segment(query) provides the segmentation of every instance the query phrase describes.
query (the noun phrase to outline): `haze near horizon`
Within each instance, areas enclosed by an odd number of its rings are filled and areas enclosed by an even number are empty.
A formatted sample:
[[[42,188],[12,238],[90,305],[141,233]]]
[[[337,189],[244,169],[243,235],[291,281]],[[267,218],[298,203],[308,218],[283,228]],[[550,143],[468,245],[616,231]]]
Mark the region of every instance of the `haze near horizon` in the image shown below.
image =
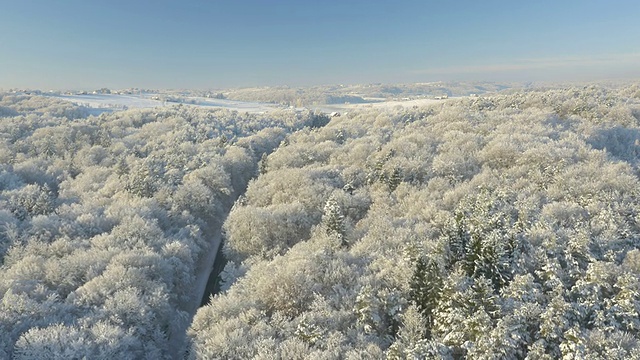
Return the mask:
[[[453,81],[587,81],[606,79],[628,79],[640,77],[640,49],[637,40],[640,34],[640,26],[635,18],[640,6],[636,1],[545,1],[522,3],[499,1],[474,2],[398,1],[256,1],[217,2],[129,1],[90,2],[75,0],[60,2],[34,0],[4,3],[0,16],[0,88],[64,89],[109,87],[180,88],[218,88],[275,85],[304,85],[350,83]]]

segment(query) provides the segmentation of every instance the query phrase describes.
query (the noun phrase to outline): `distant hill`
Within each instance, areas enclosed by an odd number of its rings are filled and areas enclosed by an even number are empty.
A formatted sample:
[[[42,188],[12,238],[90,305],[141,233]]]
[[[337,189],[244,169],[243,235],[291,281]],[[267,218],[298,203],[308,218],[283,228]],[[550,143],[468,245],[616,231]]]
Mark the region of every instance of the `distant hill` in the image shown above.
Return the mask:
[[[289,87],[269,87],[234,89],[223,91],[226,98],[231,100],[252,101],[275,103],[292,106],[306,106],[347,103],[361,103],[377,101],[396,100],[406,98],[432,98],[446,95],[451,97],[478,94],[494,93],[503,90],[516,87],[523,87],[523,84],[477,82],[431,82],[429,83],[394,84],[335,85],[293,88]]]

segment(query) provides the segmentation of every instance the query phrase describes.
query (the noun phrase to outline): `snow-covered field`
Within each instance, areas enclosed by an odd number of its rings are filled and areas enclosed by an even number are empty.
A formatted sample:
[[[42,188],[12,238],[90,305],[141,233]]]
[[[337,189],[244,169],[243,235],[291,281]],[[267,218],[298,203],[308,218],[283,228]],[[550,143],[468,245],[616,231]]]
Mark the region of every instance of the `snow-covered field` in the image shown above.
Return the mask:
[[[447,100],[423,99],[416,99],[412,100],[382,101],[378,101],[369,103],[347,104],[331,104],[318,106],[317,109],[321,111],[329,113],[334,112],[345,112],[364,109],[373,109],[392,108],[399,106],[408,108],[424,106],[434,103],[441,102]]]
[[[134,108],[151,108],[169,106],[180,104],[190,106],[220,108],[242,112],[255,113],[263,113],[282,108],[281,106],[275,104],[200,97],[183,97],[181,102],[163,100],[168,97],[163,94],[144,93],[146,94],[95,94],[51,95],[57,98],[90,108],[92,113],[96,115],[101,113]],[[334,112],[346,112],[361,109],[373,108],[377,109],[384,108],[392,108],[398,106],[407,107],[422,106],[444,100],[424,99],[414,99],[416,100],[390,101],[373,101],[369,103],[319,105],[313,109],[329,113]]]
[[[254,102],[237,101],[222,99],[216,99],[201,97],[191,97],[185,98],[183,102],[165,101],[162,94],[152,94],[147,93],[143,94],[91,94],[61,95],[52,95],[58,98],[64,100],[92,109],[92,112],[98,114],[104,112],[134,108],[151,108],[169,106],[180,104],[191,106],[221,108],[243,112],[256,113],[263,113],[278,108],[277,105]]]
[[[163,101],[154,100],[149,97],[138,95],[101,94],[97,94],[79,95],[53,95],[56,97],[83,106],[96,109],[103,109],[104,111],[113,110],[118,110],[128,108],[151,108],[160,106],[164,106]]]

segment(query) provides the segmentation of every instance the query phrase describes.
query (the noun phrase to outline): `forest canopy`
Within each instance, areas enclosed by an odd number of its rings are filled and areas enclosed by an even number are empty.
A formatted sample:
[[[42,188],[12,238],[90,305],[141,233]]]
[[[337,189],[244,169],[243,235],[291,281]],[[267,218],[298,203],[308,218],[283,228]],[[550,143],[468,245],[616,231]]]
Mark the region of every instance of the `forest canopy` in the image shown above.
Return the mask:
[[[615,87],[599,85],[517,90],[482,96],[450,98],[424,107],[385,107],[357,110],[333,118],[303,110],[277,110],[260,115],[198,108],[185,105],[91,115],[88,109],[46,97],[0,93],[0,358],[29,359],[45,358],[340,359],[459,359],[640,358],[640,87],[635,84]],[[222,229],[226,266],[219,276],[222,289],[194,314],[203,291],[198,284],[211,271],[209,260],[217,249]]]
[[[424,108],[371,110],[334,118],[325,128],[299,130],[265,160],[263,170],[231,212],[225,224],[227,239],[224,249],[229,262],[223,274],[226,289],[197,313],[190,331],[193,358],[365,359],[494,358],[586,358],[591,359],[636,358],[640,356],[639,213],[640,88],[635,85],[614,89],[597,86],[544,90],[515,91],[500,95],[454,99]]]
[[[213,111],[184,106],[159,109],[123,111],[92,116],[83,108],[50,98],[4,94],[0,99],[0,244],[0,358],[50,358],[55,357],[92,358],[169,358],[181,352],[185,330],[202,295],[196,289],[196,277],[209,274],[203,261],[214,245],[211,240],[233,202],[257,171],[259,158],[279,145],[287,133],[318,122],[318,115],[307,112],[274,112],[267,115],[252,115],[223,110]]]

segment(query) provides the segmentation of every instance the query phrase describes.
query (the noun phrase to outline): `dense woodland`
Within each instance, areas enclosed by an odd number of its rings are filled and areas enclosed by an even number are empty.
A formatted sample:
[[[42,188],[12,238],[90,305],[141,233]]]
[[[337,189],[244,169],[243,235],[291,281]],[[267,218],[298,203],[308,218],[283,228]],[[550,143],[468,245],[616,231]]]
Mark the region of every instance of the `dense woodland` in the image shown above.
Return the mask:
[[[198,312],[190,330],[192,358],[321,359],[530,358],[628,359],[640,357],[640,252],[638,155],[640,151],[640,87],[634,86],[614,90],[591,86],[561,90],[516,92],[487,98],[468,98],[452,100],[426,108],[377,110],[335,118],[322,129],[306,129],[293,134],[261,163],[261,173],[235,205],[225,224],[228,264],[222,276],[226,290]]]
[[[454,98],[425,107],[365,110],[330,119],[310,112],[285,111],[256,115],[179,106],[149,110],[130,110],[91,116],[82,108],[39,96],[0,95],[0,358],[29,359],[49,358],[334,359],[556,359],[640,359],[640,85],[614,87],[592,86],[538,90],[530,89],[483,97]],[[225,230],[224,253],[228,262],[220,276],[223,289],[191,318],[187,305],[200,295],[193,290],[199,262],[211,247],[210,239],[221,225]]]
[[[179,352],[191,317],[187,304],[200,302],[201,295],[195,292],[196,265],[211,246],[209,240],[236,197],[256,173],[261,156],[276,147],[286,134],[305,126],[314,126],[326,118],[309,113],[281,112],[264,116],[225,111],[208,111],[182,106],[151,110],[133,110],[87,117],[86,110],[50,98],[3,95],[0,101],[0,259],[0,358],[32,359],[57,358],[118,359],[167,358]]]

